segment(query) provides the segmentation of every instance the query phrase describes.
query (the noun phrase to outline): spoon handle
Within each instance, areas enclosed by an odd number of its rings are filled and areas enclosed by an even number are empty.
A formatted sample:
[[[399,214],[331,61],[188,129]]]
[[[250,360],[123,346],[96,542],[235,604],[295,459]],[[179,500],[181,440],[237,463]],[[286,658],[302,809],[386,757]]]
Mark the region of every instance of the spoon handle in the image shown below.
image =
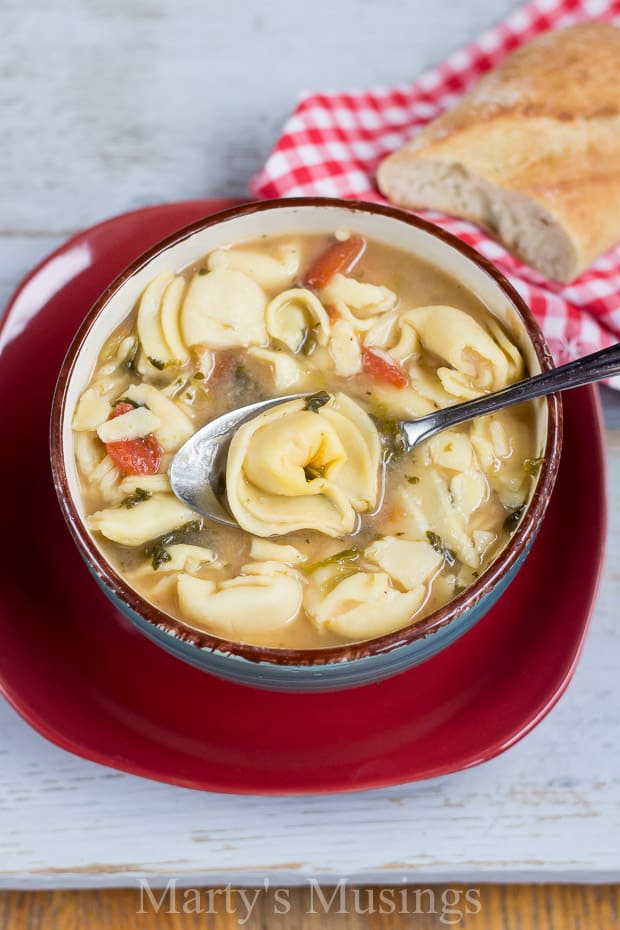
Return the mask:
[[[479,416],[488,415],[508,406],[605,379],[620,374],[620,343],[561,366],[515,383],[501,390],[427,415],[412,421],[403,422],[401,426],[410,447],[444,429],[455,426]]]

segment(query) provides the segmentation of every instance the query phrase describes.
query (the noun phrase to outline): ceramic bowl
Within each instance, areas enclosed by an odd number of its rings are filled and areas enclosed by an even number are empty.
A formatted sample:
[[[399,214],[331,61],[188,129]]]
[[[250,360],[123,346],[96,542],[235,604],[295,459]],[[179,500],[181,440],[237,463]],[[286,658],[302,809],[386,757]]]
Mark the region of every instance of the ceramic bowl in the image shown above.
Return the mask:
[[[444,607],[402,629],[364,642],[317,650],[275,649],[222,640],[166,614],[133,590],[111,565],[85,524],[73,451],[72,418],[79,395],[86,386],[103,342],[125,317],[150,279],[164,269],[184,267],[225,243],[254,239],[263,234],[327,233],[342,227],[414,254],[444,270],[477,295],[517,338],[532,374],[553,366],[546,342],[527,305],[497,269],[461,241],[437,227],[403,211],[369,203],[316,198],[290,198],[242,205],[191,224],[144,253],[111,283],[86,316],[65,358],[54,395],[51,423],[51,463],[56,492],[71,534],[94,578],[117,607],[148,637],[177,657],[220,677],[253,686],[292,691],[328,690],[356,686],[380,680],[410,668],[441,651],[465,633],[492,607],[514,578],[527,555],[543,519],[555,481],[561,450],[562,416],[560,400],[556,395],[537,402],[537,447],[545,450],[544,460],[524,516],[507,546],[476,582]]]

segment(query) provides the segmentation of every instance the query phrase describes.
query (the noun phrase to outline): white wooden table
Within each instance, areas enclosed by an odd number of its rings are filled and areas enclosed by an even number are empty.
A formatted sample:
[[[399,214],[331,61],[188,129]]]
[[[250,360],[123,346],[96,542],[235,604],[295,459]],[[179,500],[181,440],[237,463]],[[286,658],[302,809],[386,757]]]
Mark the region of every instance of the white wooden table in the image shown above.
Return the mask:
[[[620,572],[620,399],[607,392],[606,409],[610,463],[611,526],[604,579],[589,640],[575,679],[558,706],[531,735],[503,756],[474,770],[416,785],[344,796],[271,799],[210,795],[149,782],[77,759],[45,742],[4,705],[0,706],[0,886],[20,888],[131,885],[142,875],[164,884],[172,876],[194,885],[221,883],[299,883],[312,876],[386,882],[573,880],[593,882],[620,880],[620,755],[617,748],[620,713]],[[513,0],[383,0],[316,0],[311,5],[272,0],[268,3],[146,0],[4,0],[0,9],[0,122],[0,300],[3,305],[21,276],[67,235],[112,214],[144,204],[199,196],[244,195],[247,177],[260,166],[300,90],[309,87],[356,87],[407,80],[509,12]]]

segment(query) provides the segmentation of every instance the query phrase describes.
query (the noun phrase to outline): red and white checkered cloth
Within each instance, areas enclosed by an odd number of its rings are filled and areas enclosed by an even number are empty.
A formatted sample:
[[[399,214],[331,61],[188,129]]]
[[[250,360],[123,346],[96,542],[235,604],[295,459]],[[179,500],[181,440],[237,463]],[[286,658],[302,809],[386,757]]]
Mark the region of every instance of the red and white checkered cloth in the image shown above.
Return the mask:
[[[413,83],[361,92],[341,93],[310,93],[302,96],[263,170],[250,181],[250,193],[257,198],[312,195],[331,196],[385,202],[374,182],[377,165],[386,155],[403,145],[423,126],[456,103],[459,97],[511,50],[545,30],[591,19],[608,20],[620,26],[620,0],[535,0],[512,14],[504,23],[484,33],[475,43],[451,56],[443,65],[425,73]],[[428,210],[420,213],[461,238],[501,268],[532,309],[542,327],[557,363],[562,363],[610,345],[620,339],[620,243],[595,262],[593,266],[568,286],[555,285],[522,263],[471,223]],[[616,378],[613,386],[620,389],[620,378]]]

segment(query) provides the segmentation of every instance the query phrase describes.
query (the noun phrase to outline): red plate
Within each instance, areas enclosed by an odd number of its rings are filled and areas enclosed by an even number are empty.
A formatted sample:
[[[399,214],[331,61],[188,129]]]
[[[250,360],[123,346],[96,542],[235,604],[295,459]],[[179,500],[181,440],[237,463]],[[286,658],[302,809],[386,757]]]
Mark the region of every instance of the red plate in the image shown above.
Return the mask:
[[[441,775],[488,760],[523,737],[556,702],[573,674],[587,628],[602,563],[606,513],[602,432],[597,393],[590,387],[565,396],[565,443],[556,491],[533,552],[500,604],[459,641],[423,665],[383,683],[332,694],[288,694],[264,692],[221,681],[176,660],[142,636],[99,591],[73,545],[56,502],[49,471],[47,434],[51,395],[60,364],[78,324],[103,288],[138,254],[178,228],[231,203],[220,200],[180,203],[148,208],[117,217],[78,235],[43,262],[18,289],[5,318],[0,344],[0,421],[4,439],[0,461],[0,483],[4,497],[0,622],[0,687],[6,698],[35,729],[61,747],[95,761],[147,777],[196,788],[241,793],[300,793],[370,788]]]

